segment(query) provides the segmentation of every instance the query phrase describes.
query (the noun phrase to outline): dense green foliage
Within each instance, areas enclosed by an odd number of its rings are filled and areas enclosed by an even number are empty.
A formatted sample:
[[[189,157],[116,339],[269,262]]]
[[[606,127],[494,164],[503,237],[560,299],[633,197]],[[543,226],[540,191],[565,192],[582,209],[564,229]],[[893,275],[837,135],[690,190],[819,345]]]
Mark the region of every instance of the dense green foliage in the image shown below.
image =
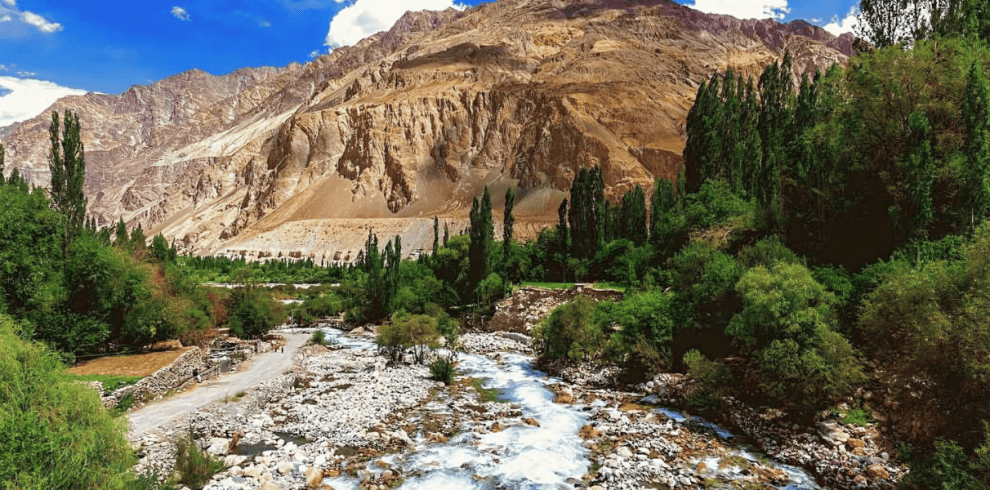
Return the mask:
[[[160,235],[153,238],[150,250],[139,227],[129,235],[122,221],[116,225],[116,243],[111,245],[111,228],[99,229],[94,221],[85,219],[86,200],[82,193],[85,165],[77,115],[66,113],[63,128],[56,113],[52,116],[50,165],[53,177],[51,199],[40,189],[32,189],[15,172],[0,187],[0,310],[19,320],[34,339],[47,343],[66,354],[97,354],[195,334],[207,328],[224,327],[229,320],[237,332],[254,337],[282,321],[280,309],[264,294],[253,291],[230,292],[199,286],[196,276]]]
[[[125,438],[125,421],[104,410],[96,393],[65,372],[57,357],[40,344],[23,340],[15,323],[0,314],[0,488],[30,490],[78,489],[85,490],[138,488],[135,478],[128,472],[135,459]]]
[[[605,339],[600,327],[593,320],[594,304],[583,296],[579,296],[575,301],[556,308],[534,334],[548,356],[566,358],[576,361],[584,360],[598,351],[604,346]]]

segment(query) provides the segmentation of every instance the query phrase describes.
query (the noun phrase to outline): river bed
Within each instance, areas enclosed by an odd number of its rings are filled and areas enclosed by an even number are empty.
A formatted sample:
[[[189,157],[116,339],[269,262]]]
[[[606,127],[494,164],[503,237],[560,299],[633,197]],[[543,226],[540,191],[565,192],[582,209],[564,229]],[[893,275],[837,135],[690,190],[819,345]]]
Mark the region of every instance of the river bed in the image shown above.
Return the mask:
[[[458,364],[460,375],[484,380],[484,388],[497,390],[501,398],[521,410],[521,419],[531,422],[510,425],[499,431],[492,431],[491,423],[468,420],[463,422],[459,434],[441,444],[429,439],[423,431],[414,436],[414,445],[407,450],[368,461],[366,468],[355,477],[342,476],[323,480],[337,490],[358,488],[362,480],[375,480],[387,471],[406,476],[399,489],[545,489],[582,488],[591,482],[581,479],[588,476],[593,464],[591,445],[578,434],[597,415],[605,420],[622,420],[623,415],[600,400],[590,404],[555,404],[552,385],[562,382],[533,368],[533,357],[506,352],[495,356],[461,353]],[[667,465],[675,486],[694,487],[702,483],[731,489],[734,481],[752,480],[747,463],[773,468],[787,477],[775,487],[793,490],[814,490],[819,488],[803,469],[777,464],[745,445],[728,442],[729,450],[720,457],[710,456],[679,458],[685,461],[678,467]],[[369,340],[352,338],[335,329],[325,329],[328,338],[346,348],[372,350],[376,346]],[[688,429],[683,416],[675,410],[659,407],[655,410],[656,416],[666,419],[671,434]],[[449,411],[449,395],[442,394],[423,407],[428,411],[442,415]],[[609,486],[608,477],[597,483],[601,488],[627,488],[620,477],[611,479],[615,486]],[[729,436],[728,430],[696,420],[694,426],[708,427],[715,434]],[[627,458],[639,466],[660,465],[648,457]],[[690,465],[694,466],[694,475],[689,476]]]

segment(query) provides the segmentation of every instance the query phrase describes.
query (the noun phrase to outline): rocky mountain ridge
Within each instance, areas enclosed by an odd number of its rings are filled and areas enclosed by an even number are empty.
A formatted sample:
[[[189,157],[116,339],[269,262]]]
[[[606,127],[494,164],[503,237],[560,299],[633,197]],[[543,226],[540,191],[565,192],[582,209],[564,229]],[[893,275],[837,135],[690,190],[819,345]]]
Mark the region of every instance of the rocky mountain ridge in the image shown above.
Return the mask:
[[[148,235],[161,232],[187,252],[260,258],[284,256],[344,261],[354,257],[371,229],[385,238],[400,233],[409,253],[432,244],[432,217],[438,214],[456,233],[465,226],[470,200],[487,185],[493,189],[496,211],[507,186],[519,187],[517,236],[530,237],[556,218],[556,209],[580,166],[602,165],[610,197],[617,197],[637,184],[651,187],[654,177],[675,177],[684,145],[684,122],[700,81],[730,66],[753,77],[788,50],[795,57],[795,75],[846,60],[852,53],[853,36],[836,37],[801,20],[787,24],[706,14],[666,1],[609,0],[605,1],[501,0],[464,11],[408,12],[389,30],[300,66],[244,69],[220,77],[193,70],[116,96],[91,94],[61,99],[47,112],[1,135],[9,166],[19,167],[35,185],[47,184],[47,132],[51,110],[73,110],[80,113],[88,167],[86,187],[91,213],[105,226],[122,217],[130,227],[141,225]]]

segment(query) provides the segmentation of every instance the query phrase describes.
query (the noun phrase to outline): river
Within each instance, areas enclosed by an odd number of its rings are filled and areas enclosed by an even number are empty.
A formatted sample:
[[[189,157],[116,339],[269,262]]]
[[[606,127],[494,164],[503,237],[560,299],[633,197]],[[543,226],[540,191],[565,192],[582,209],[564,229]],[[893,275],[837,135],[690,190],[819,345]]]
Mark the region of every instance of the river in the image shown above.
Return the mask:
[[[466,420],[459,434],[442,444],[431,442],[420,435],[414,439],[414,446],[401,454],[392,454],[370,461],[366,471],[375,475],[392,468],[407,476],[400,488],[413,490],[478,489],[563,489],[581,486],[581,479],[591,467],[591,453],[578,434],[594,412],[607,409],[604,404],[574,405],[553,403],[554,393],[547,387],[561,381],[533,368],[533,357],[505,352],[498,361],[479,355],[461,353],[458,360],[458,369],[462,375],[485,380],[484,387],[498,390],[501,397],[521,408],[522,417],[535,419],[539,426],[521,425],[510,426],[499,432],[475,431],[479,423]],[[734,455],[784,470],[790,481],[778,488],[792,490],[815,490],[819,488],[812,477],[802,469],[776,464],[743,444],[735,444],[732,451]],[[695,463],[704,462],[708,468],[715,468],[725,482],[740,478],[746,473],[741,468],[719,464],[718,458],[696,458]],[[376,349],[372,342],[351,338],[334,329],[325,329],[328,339],[349,349]],[[361,480],[351,477],[338,477],[323,480],[337,490],[357,489]],[[441,414],[449,408],[442,396],[428,403],[426,410]],[[658,407],[658,411],[678,422],[679,412]],[[728,431],[718,428],[718,432],[728,436]]]

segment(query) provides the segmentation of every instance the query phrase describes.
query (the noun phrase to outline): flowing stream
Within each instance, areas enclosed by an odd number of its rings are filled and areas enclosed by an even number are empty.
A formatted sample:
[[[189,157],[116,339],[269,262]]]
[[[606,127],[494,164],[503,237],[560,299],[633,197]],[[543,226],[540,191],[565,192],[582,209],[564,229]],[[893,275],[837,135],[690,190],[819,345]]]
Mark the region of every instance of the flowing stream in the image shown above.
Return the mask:
[[[498,390],[501,397],[521,407],[523,417],[534,418],[540,427],[526,425],[510,426],[499,432],[487,433],[474,433],[475,422],[467,422],[460,433],[441,445],[426,440],[421,435],[414,440],[415,446],[403,453],[388,455],[369,462],[367,472],[382,473],[385,467],[397,468],[406,478],[400,489],[449,490],[462,489],[554,489],[573,488],[581,484],[580,478],[588,472],[590,450],[584,447],[578,433],[590,416],[587,405],[569,405],[553,403],[554,395],[547,387],[561,381],[533,368],[531,356],[503,353],[500,363],[480,355],[461,353],[458,359],[458,367],[462,374],[484,380],[484,388]],[[780,488],[791,490],[814,490],[819,488],[804,470],[783,465],[774,465],[787,473],[791,481]],[[373,343],[344,336],[340,330],[325,329],[328,338],[345,347],[366,350],[377,348]],[[339,477],[324,480],[337,490],[357,489],[360,482],[357,478]],[[762,460],[766,464],[767,459],[746,446],[734,445],[734,454],[752,461]],[[449,414],[449,407],[440,401],[432,401],[424,408],[434,414]],[[730,467],[720,470],[723,477],[730,480],[740,476],[741,468]],[[704,459],[709,468],[719,468],[717,458]],[[677,421],[678,412],[666,409],[657,409]]]

